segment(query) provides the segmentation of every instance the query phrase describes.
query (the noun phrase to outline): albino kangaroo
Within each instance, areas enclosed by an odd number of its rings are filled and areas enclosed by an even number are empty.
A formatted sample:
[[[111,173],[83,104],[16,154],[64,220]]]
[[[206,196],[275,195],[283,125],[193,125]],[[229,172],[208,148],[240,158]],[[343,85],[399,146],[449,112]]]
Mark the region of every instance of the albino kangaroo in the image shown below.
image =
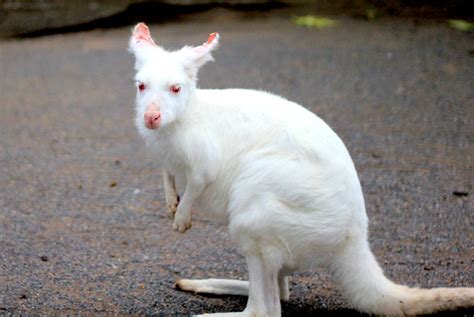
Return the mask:
[[[183,233],[191,227],[191,208],[193,204],[228,224],[231,237],[246,258],[249,274],[249,282],[220,279],[196,280],[181,279],[176,285],[183,290],[207,293],[249,295],[245,311],[236,313],[214,314],[220,316],[281,316],[280,300],[289,300],[287,276],[297,270],[305,270],[317,265],[327,267],[350,305],[361,312],[385,315],[416,315],[474,305],[474,288],[457,288],[417,289],[395,284],[385,277],[369,247],[367,235],[368,220],[366,215],[362,191],[354,165],[348,152],[340,138],[318,117],[301,106],[277,96],[260,91],[236,89],[220,90],[201,90],[196,87],[198,69],[212,59],[211,52],[218,46],[219,34],[212,33],[206,43],[196,47],[184,47],[177,51],[169,52],[154,44],[146,24],[141,23],[135,26],[130,41],[130,49],[136,57],[136,126],[163,166],[165,192],[168,209],[174,216],[173,228]],[[177,189],[185,194],[178,200]]]

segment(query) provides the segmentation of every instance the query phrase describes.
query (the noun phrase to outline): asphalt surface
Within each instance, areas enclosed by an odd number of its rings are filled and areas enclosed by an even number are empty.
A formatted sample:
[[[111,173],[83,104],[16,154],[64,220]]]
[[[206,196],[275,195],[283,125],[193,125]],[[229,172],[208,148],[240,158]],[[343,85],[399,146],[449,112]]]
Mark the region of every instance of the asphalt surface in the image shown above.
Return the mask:
[[[192,312],[240,311],[245,307],[246,297],[204,296],[174,290],[174,276],[205,278],[205,277],[248,278],[244,261],[230,241],[225,227],[199,215],[194,216],[193,228],[185,234],[174,232],[165,212],[160,165],[146,149],[133,124],[133,58],[126,50],[131,27],[0,41],[0,314],[51,315],[187,315]],[[303,104],[328,122],[346,143],[358,169],[371,222],[370,239],[373,250],[388,276],[397,282],[422,287],[453,286],[474,286],[473,262],[474,96],[474,35],[449,29],[442,21],[385,18],[371,22],[340,17],[338,26],[322,30],[302,28],[292,24],[287,16],[241,18],[220,11],[210,12],[189,20],[151,26],[156,42],[170,48],[202,43],[212,31],[221,32],[221,46],[215,55],[216,62],[206,66],[200,73],[200,86],[204,88],[241,87],[271,91]],[[290,280],[291,300],[283,305],[283,316],[358,314],[348,308],[324,269],[294,274]],[[472,311],[463,310],[458,315],[471,315]]]

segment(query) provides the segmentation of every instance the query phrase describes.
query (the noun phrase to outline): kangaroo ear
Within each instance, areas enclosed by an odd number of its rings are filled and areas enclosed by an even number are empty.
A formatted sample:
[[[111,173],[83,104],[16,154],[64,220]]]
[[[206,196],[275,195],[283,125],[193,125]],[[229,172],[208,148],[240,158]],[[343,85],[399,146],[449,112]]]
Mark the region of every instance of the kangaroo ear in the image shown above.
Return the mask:
[[[147,57],[152,55],[157,49],[161,49],[154,42],[152,38],[148,27],[143,23],[138,23],[134,28],[131,35],[129,43],[129,51],[133,53],[136,60],[135,65],[135,69],[139,70],[142,66]]]
[[[183,47],[180,52],[185,58],[186,68],[188,72],[191,77],[195,77],[197,73],[198,69],[206,63],[213,60],[211,53],[214,50],[218,47],[219,39],[219,33],[211,33],[206,42],[199,46],[193,47]]]
[[[146,47],[151,47],[156,46],[152,38],[148,27],[143,23],[138,23],[133,29],[129,44],[130,45],[130,49],[135,52],[138,49]]]
[[[211,52],[217,48],[219,40],[219,34],[217,33],[213,33],[211,34],[210,34],[206,42],[199,46],[192,48],[192,54],[195,56],[192,56],[193,61],[198,68],[205,64],[206,62],[214,60],[211,54]]]

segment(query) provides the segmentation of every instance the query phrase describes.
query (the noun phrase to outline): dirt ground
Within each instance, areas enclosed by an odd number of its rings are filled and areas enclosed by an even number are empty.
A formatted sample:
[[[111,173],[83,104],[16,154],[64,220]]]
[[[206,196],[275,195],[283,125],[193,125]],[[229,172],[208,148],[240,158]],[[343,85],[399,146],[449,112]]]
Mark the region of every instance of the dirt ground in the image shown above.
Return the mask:
[[[141,315],[184,316],[194,313],[243,310],[247,298],[223,296],[203,296],[174,290],[174,277],[220,277],[246,279],[247,274],[243,259],[229,239],[226,227],[198,215],[194,217],[193,228],[185,234],[174,232],[165,214],[160,165],[146,149],[133,124],[133,59],[126,49],[131,27],[32,38],[0,40],[0,315]],[[388,276],[397,282],[422,287],[453,286],[474,286],[473,262],[474,96],[474,35],[449,29],[442,21],[384,18],[370,22],[340,16],[338,26],[320,30],[298,27],[286,16],[256,15],[243,20],[218,9],[188,20],[153,25],[151,29],[157,43],[172,48],[201,43],[215,30],[221,33],[221,46],[215,55],[216,62],[206,66],[200,73],[200,86],[204,88],[240,87],[272,91],[304,105],[319,115],[342,137],[353,157],[362,183],[371,224],[370,239],[373,250]],[[283,316],[359,315],[347,307],[324,269],[296,274],[290,278],[291,300],[283,305]],[[473,315],[473,310],[458,311],[459,316]]]

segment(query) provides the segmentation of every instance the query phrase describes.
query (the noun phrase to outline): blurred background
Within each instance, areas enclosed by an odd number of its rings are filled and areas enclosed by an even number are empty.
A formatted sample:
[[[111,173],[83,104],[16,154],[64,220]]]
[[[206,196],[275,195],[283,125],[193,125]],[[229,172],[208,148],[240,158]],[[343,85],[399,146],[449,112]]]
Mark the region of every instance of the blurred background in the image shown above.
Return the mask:
[[[67,1],[29,0],[1,0],[0,5],[0,36],[44,34],[55,32],[65,32],[77,30],[91,29],[97,27],[113,27],[135,23],[142,20],[153,22],[163,22],[184,15],[210,10],[217,7],[240,11],[251,11],[255,13],[265,13],[269,10],[274,9],[291,8],[292,12],[309,13],[344,14],[355,17],[373,19],[383,16],[405,16],[431,18],[468,18],[474,16],[473,2],[468,0],[327,0],[283,0],[279,1],[251,0],[162,0],[151,1],[131,0],[71,0]]]
[[[140,21],[148,23],[156,43],[170,49],[203,43],[211,32],[221,32],[221,42],[214,61],[201,69],[198,80],[201,88],[247,88],[273,92],[303,105],[325,120],[344,141],[359,172],[370,220],[370,244],[387,275],[396,282],[423,287],[474,286],[473,263],[474,219],[473,206],[474,154],[474,34],[472,0],[292,1],[231,0],[95,1],[50,1],[0,0],[0,315],[187,316],[192,313],[242,311],[247,298],[190,294],[173,289],[175,277],[248,279],[245,262],[231,242],[225,225],[211,221],[199,213],[193,215],[193,228],[183,235],[173,231],[165,210],[160,164],[146,148],[134,125],[134,106],[133,57],[126,49],[133,24]],[[310,272],[301,272],[290,277],[291,300],[283,304],[283,316],[361,316],[347,306],[325,269],[317,268]],[[437,316],[473,316],[472,309]]]

